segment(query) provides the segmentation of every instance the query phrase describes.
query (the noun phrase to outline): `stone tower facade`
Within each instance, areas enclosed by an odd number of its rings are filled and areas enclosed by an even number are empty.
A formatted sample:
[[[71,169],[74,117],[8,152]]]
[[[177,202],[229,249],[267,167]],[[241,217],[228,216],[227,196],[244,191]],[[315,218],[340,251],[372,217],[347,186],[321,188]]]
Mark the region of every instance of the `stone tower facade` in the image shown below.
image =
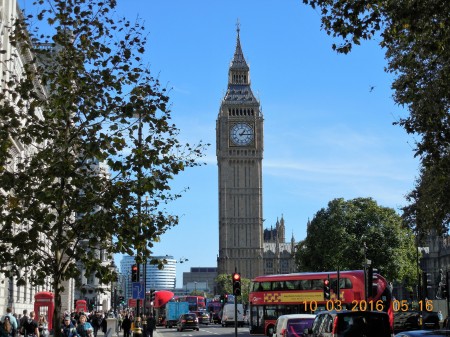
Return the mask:
[[[245,278],[252,278],[263,273],[263,225],[262,202],[262,170],[263,148],[263,118],[259,103],[251,90],[250,73],[241,48],[238,25],[235,53],[229,68],[227,90],[221,104],[216,124],[216,134],[219,187],[219,241],[218,274],[238,272]]]

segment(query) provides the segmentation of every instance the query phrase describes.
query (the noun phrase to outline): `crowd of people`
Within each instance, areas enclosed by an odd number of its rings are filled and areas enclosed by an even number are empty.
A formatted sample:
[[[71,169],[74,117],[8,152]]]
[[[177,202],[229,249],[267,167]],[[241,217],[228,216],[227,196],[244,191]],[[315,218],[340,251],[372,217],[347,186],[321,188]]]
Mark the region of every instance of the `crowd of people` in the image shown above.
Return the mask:
[[[6,310],[6,314],[1,317],[0,322],[0,337],[17,337],[21,335],[25,337],[31,336],[42,337],[48,337],[49,333],[48,328],[48,324],[45,315],[41,315],[36,321],[35,313],[34,311],[28,312],[27,310],[23,310],[23,313],[18,316],[14,313],[12,313],[12,310],[9,306]]]
[[[23,314],[16,315],[11,308],[7,308],[6,313],[0,319],[0,337],[49,337],[48,323],[45,315],[41,315],[37,319],[34,311],[29,312],[23,309]],[[88,313],[64,312],[61,331],[64,337],[97,337],[100,330],[105,335],[107,331],[107,316],[100,311],[93,311]],[[153,315],[134,317],[132,312],[122,311],[115,315],[112,311],[107,315],[118,319],[119,332],[123,330],[123,337],[130,337],[132,332],[137,328],[141,328],[143,337],[153,337],[153,332],[156,328],[156,322]]]

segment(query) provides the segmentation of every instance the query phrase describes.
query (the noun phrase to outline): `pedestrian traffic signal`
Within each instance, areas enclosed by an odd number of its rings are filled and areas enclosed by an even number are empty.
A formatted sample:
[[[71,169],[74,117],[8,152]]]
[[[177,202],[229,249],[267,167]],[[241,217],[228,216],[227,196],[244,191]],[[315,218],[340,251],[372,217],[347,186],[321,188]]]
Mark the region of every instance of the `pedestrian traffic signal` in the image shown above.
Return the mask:
[[[330,278],[329,274],[327,278],[327,279],[324,280],[323,288],[324,296],[324,300],[330,300],[331,296]]]
[[[367,276],[367,297],[369,298],[374,296],[375,295],[374,288],[377,284],[378,276],[378,270],[374,268],[371,266],[369,266]]]
[[[150,301],[152,304],[155,300],[156,295],[156,291],[153,289],[151,289],[150,292]]]
[[[428,289],[432,288],[431,273],[429,273],[423,272],[422,275],[423,283],[422,281],[423,287],[423,299],[427,298],[428,296]]]
[[[131,281],[134,282],[139,282],[139,265],[135,264],[131,266]]]
[[[233,273],[232,277],[233,287],[233,294],[236,296],[240,296],[241,294],[241,277],[239,273]]]

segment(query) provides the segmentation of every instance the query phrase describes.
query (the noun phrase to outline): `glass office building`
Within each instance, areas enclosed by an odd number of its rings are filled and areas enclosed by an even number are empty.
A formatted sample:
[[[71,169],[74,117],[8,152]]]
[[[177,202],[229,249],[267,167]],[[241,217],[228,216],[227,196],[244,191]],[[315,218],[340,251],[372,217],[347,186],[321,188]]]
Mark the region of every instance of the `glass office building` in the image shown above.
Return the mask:
[[[141,283],[145,280],[147,293],[150,289],[159,290],[171,290],[175,289],[176,283],[176,260],[171,256],[152,256],[151,259],[166,260],[167,262],[164,266],[164,268],[160,270],[157,265],[153,265],[148,262],[145,269],[141,264],[139,269]],[[131,268],[135,263],[135,256],[124,256],[120,263],[120,270],[126,298],[131,298],[132,296]]]

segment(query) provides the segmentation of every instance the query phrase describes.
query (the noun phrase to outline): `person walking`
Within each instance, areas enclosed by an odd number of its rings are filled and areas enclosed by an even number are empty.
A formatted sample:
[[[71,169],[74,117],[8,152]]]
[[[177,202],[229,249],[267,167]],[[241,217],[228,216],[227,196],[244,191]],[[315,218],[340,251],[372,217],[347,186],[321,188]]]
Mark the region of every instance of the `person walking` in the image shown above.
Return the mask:
[[[146,335],[149,337],[153,337],[153,332],[156,328],[156,321],[152,314],[149,314],[149,315],[146,322]]]
[[[35,312],[33,311],[31,311],[29,315],[29,319],[24,324],[24,336],[26,337],[31,336],[36,337],[40,337],[39,333],[38,324],[35,320]]]
[[[27,322],[29,318],[28,313],[27,309],[23,310],[23,315],[20,319],[18,323],[19,323],[18,326],[19,333],[22,335],[24,335],[24,332],[23,327],[25,323],[26,322]]]
[[[94,337],[97,337],[98,331],[102,326],[102,317],[100,312],[95,312],[95,313],[91,321],[92,326],[94,330]]]
[[[6,314],[2,316],[1,321],[1,323],[4,323],[5,319],[5,317],[8,317],[11,325],[13,329],[13,336],[15,336],[18,329],[18,323],[16,319],[12,313],[12,309],[11,307],[7,307],[6,312]]]
[[[69,315],[67,315],[64,317],[63,326],[61,330],[63,337],[77,337],[77,332],[75,326],[72,324],[71,319]]]
[[[76,330],[79,337],[91,337],[93,332],[93,328],[91,324],[88,321],[87,323],[87,318],[85,314],[83,313],[82,312],[79,316],[79,323],[77,326]]]
[[[13,329],[10,320],[8,316],[6,316],[2,324],[0,324],[0,337],[14,337],[13,334]]]
[[[128,313],[123,320],[122,325],[123,332],[124,336],[122,337],[130,337],[131,323],[131,321],[128,315]]]
[[[38,323],[38,328],[40,337],[48,337],[49,335],[48,327],[48,323],[44,314],[41,314],[37,323]]]

